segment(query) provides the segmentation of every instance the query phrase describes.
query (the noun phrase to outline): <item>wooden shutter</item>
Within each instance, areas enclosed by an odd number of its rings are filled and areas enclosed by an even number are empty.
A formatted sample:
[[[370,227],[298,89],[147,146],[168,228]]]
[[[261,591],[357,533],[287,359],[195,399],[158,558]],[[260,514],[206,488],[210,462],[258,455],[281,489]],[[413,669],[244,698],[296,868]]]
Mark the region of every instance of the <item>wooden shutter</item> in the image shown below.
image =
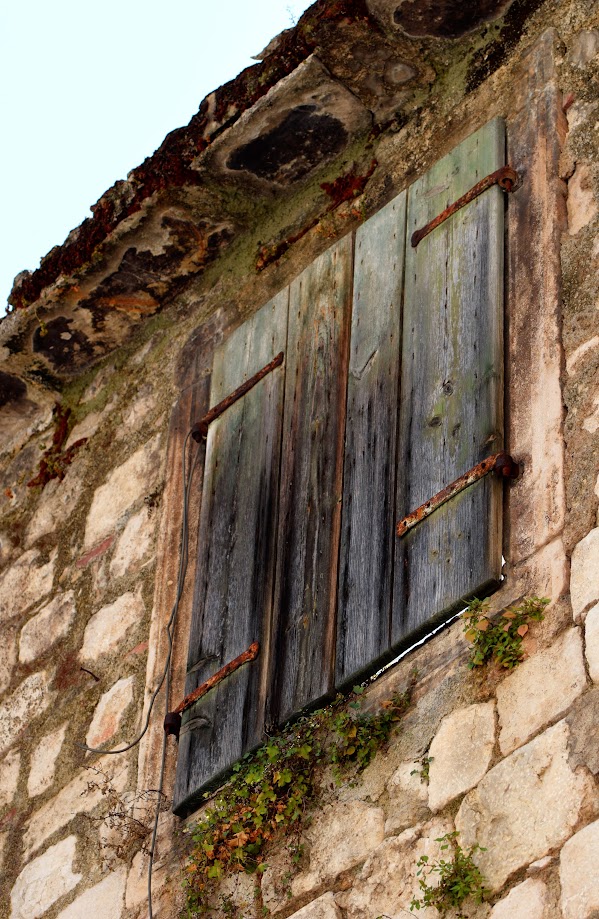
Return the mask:
[[[336,682],[339,687],[354,680],[389,651],[390,632],[395,531],[395,503],[396,451],[401,345],[401,313],[405,239],[406,195],[405,191],[359,228],[356,236],[352,318],[348,384],[342,524],[337,622]]]
[[[496,119],[468,138],[408,189],[408,203],[396,513],[399,519],[411,512],[460,475],[503,446],[503,311],[504,195],[495,185],[439,226],[413,248],[409,242],[412,232],[426,224],[483,178],[505,164],[505,142],[503,121]],[[501,536],[502,484],[493,476],[488,476],[449,501],[397,542],[392,621],[392,645],[399,646],[422,632],[459,605],[463,598],[488,591],[501,576]]]
[[[285,365],[269,374],[209,427],[206,449],[204,482],[199,531],[199,547],[186,687],[187,694],[256,640],[261,644],[258,659],[235,672],[184,714],[179,747],[174,810],[179,815],[187,814],[201,803],[200,791],[224,773],[248,750],[257,745],[263,737],[267,667],[270,651],[270,629],[275,568],[275,551],[283,394]],[[215,405],[286,348],[288,293],[286,289],[239,328],[215,354],[211,385],[211,405]]]
[[[270,710],[272,719],[280,723],[333,690],[336,592],[341,501],[347,360],[351,304],[352,236],[347,236],[316,259],[291,285],[281,481],[281,492],[275,608],[277,645],[274,657]]]

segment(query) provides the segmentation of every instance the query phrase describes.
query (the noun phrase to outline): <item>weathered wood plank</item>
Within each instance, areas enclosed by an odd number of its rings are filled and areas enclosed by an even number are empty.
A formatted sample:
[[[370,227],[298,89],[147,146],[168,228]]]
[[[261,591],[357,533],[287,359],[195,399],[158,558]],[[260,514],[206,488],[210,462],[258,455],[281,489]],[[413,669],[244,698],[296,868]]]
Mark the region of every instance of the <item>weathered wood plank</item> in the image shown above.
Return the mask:
[[[210,426],[207,440],[197,568],[186,686],[187,694],[256,640],[261,644],[258,660],[241,668],[185,713],[179,747],[175,813],[186,814],[202,800],[199,794],[205,785],[228,770],[245,753],[262,739],[273,598],[282,414],[285,366],[276,368]],[[214,355],[210,403],[214,406],[286,347],[288,288],[240,327]]]
[[[280,723],[332,690],[337,577],[342,478],[348,343],[350,323],[352,268],[352,238],[348,235],[320,256],[291,284],[281,481],[275,609],[278,615],[269,717]]]
[[[495,186],[437,228],[414,249],[407,243],[398,468],[396,515],[400,519],[503,444],[503,193]],[[392,635],[393,646],[402,646],[452,610],[462,598],[487,591],[500,579],[502,485],[490,475],[446,504],[396,543]],[[482,178],[505,163],[505,139],[503,122],[496,118],[461,144],[408,190],[407,238]]]
[[[404,192],[360,227],[356,235],[352,318],[349,366],[337,626],[336,685],[341,687],[355,679],[389,650],[394,547],[396,450],[401,342],[401,307],[405,240],[406,196]]]

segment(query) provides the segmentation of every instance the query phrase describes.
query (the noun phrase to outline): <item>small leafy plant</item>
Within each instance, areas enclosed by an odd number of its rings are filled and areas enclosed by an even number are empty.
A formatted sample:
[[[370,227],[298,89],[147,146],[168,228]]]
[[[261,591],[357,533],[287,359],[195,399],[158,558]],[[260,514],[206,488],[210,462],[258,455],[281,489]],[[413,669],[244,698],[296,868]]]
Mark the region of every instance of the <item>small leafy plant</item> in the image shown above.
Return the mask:
[[[285,834],[291,862],[296,866],[304,855],[299,836],[308,819],[307,811],[321,793],[320,780],[324,767],[331,765],[337,782],[354,777],[369,764],[376,752],[386,744],[410,702],[410,691],[396,695],[376,712],[362,712],[359,697],[364,690],[356,686],[349,700],[340,696],[328,707],[303,717],[254,752],[246,755],[233,769],[233,775],[208,806],[200,820],[191,830],[192,843],[185,870],[185,882],[188,916],[208,912],[217,881],[227,874],[239,871],[259,875],[266,869],[265,855],[269,845],[276,835]]]
[[[489,601],[473,599],[462,615],[465,621],[464,629],[466,639],[473,644],[469,664],[471,668],[479,667],[493,659],[500,667],[513,668],[523,660],[522,640],[529,630],[531,622],[544,619],[544,609],[550,601],[546,598],[531,597],[523,599],[520,604],[508,608],[499,616],[492,620],[488,614]]]
[[[424,754],[420,760],[420,768],[411,771],[410,775],[419,775],[422,781],[428,784],[430,776],[430,764],[434,758]]]
[[[465,851],[457,840],[458,832],[454,831],[436,839],[441,845],[441,851],[451,850],[451,859],[441,858],[437,861],[431,863],[428,856],[424,855],[419,858],[417,864],[418,869],[417,874],[421,897],[413,897],[410,906],[411,911],[431,906],[437,909],[441,916],[445,916],[450,910],[457,910],[456,919],[465,919],[461,908],[466,899],[471,898],[474,903],[480,904],[489,891],[485,888],[483,875],[473,860],[474,854],[478,851],[482,852],[486,850],[477,844]],[[429,880],[433,875],[438,878],[437,884],[430,884]]]

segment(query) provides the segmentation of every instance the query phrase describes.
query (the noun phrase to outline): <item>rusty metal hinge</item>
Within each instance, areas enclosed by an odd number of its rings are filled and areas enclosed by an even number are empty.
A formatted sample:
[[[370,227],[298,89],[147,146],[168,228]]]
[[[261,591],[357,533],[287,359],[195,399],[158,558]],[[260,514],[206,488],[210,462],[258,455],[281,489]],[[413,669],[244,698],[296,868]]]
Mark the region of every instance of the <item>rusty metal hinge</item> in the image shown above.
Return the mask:
[[[504,166],[482,179],[467,192],[419,230],[414,231],[411,238],[411,247],[416,248],[419,242],[452,215],[476,198],[489,188],[496,184],[506,192],[513,192],[520,184],[519,174],[510,166]]]
[[[500,452],[489,457],[455,480],[414,511],[400,521],[397,525],[397,536],[401,537],[450,499],[488,474],[493,472],[502,478],[513,479],[517,478],[520,473],[520,466],[507,452]]]
[[[231,406],[242,397],[267,375],[282,364],[284,359],[284,352],[280,352],[266,365],[249,378],[229,395],[206,413],[201,420],[194,424],[191,430],[191,434],[194,440],[199,443],[207,437],[208,429],[209,425],[221,415]]]
[[[176,708],[165,716],[164,729],[167,735],[173,734],[178,740],[181,725],[181,717],[183,713],[224,679],[233,673],[243,665],[256,659],[259,653],[260,646],[258,642],[253,642],[248,649],[226,664],[182,700]]]

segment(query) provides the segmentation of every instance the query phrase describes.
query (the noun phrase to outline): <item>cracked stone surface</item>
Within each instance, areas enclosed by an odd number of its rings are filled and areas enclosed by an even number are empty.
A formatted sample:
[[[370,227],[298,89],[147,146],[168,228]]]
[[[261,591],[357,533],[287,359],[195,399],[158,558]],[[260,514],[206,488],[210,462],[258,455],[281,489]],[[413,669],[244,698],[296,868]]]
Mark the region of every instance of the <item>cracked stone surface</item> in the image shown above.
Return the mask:
[[[77,839],[72,835],[50,847],[40,856],[27,864],[18,877],[11,893],[11,908],[10,919],[38,919],[59,899],[77,886],[83,875],[74,873],[73,868]]]
[[[495,740],[495,713],[493,701],[456,710],[444,718],[430,746],[428,755],[431,759],[429,766],[429,807],[434,811],[440,810],[452,799],[474,787],[486,773],[492,757]]]

